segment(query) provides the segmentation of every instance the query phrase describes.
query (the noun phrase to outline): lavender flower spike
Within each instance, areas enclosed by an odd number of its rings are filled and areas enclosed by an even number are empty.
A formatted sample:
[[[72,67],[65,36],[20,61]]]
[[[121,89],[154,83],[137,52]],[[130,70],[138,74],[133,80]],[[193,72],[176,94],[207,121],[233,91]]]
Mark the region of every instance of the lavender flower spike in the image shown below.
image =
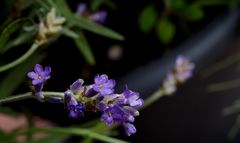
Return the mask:
[[[115,80],[109,79],[108,80],[108,76],[105,74],[101,75],[97,75],[94,80],[95,84],[94,82],[93,89],[97,92],[98,92],[102,95],[109,95],[113,93],[114,91],[115,84]]]
[[[41,92],[43,88],[44,83],[50,78],[51,69],[50,66],[45,67],[44,71],[43,68],[40,64],[36,64],[34,68],[34,71],[28,73],[27,76],[32,79],[32,84],[34,87],[35,96],[38,100],[42,101],[44,98],[44,97]]]

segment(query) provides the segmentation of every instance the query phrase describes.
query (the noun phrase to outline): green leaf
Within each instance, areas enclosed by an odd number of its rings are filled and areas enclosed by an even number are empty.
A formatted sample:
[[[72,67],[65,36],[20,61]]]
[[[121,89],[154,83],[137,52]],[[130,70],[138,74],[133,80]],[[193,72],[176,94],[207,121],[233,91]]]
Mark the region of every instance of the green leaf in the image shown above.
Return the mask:
[[[84,35],[82,31],[78,30],[78,38],[75,38],[74,41],[80,51],[88,63],[92,65],[96,65],[94,64],[96,63],[92,52],[87,40]]]
[[[139,26],[141,30],[141,31],[145,32],[145,33],[150,31],[153,27],[156,21],[157,17],[157,11],[155,9],[154,5],[150,5],[146,7],[145,7],[140,14],[139,19]]]
[[[19,66],[18,66],[12,70],[2,79],[1,78],[0,89],[0,97],[3,98],[8,96],[12,94],[15,89],[19,86],[26,77],[27,72],[31,70],[35,64],[41,61],[46,56],[44,55],[34,54],[33,56],[24,62]]]
[[[184,0],[171,0],[171,8],[174,10],[181,10],[185,8],[186,4]]]
[[[15,32],[20,29],[25,25],[30,24],[34,24],[32,20],[31,22],[31,20],[27,18],[22,18],[24,19],[18,19],[9,24],[2,32],[0,36],[0,54],[1,52],[4,48],[4,47],[6,44],[10,36]]]
[[[105,0],[91,0],[91,5],[90,6],[92,11],[96,11],[104,1]]]
[[[19,36],[16,38],[8,42],[8,43],[5,47],[1,53],[4,53],[14,47],[27,42],[32,38],[33,38],[34,34],[34,32],[24,32],[26,33],[22,33],[21,36]]]
[[[66,137],[66,135],[60,135],[62,136],[56,135],[48,135],[47,137],[40,139],[27,141],[24,143],[59,143],[63,141]]]
[[[128,142],[118,139],[114,138],[97,133],[87,129],[77,128],[65,128],[56,127],[52,128],[33,128],[29,130],[29,129],[26,131],[21,131],[17,133],[20,134],[26,134],[28,132],[42,132],[54,135],[54,134],[59,135],[75,135],[85,137],[89,136],[88,137],[101,141],[111,143],[126,143]]]
[[[200,7],[196,5],[192,4],[193,5],[189,5],[184,9],[183,13],[185,17],[188,21],[196,21],[201,20],[204,16],[204,12],[201,7]]]
[[[65,27],[63,27],[62,31],[61,31],[64,35],[69,37],[75,39],[79,37],[77,33],[70,29]]]
[[[62,13],[62,15],[66,17],[68,22],[69,22],[69,25],[76,25],[83,29],[87,30],[100,35],[110,38],[118,40],[123,40],[124,38],[123,36],[116,32],[108,28],[101,25],[95,23],[86,19],[87,18],[78,17],[73,14],[67,4],[65,0],[56,0],[54,1],[56,6],[57,10]]]
[[[156,31],[159,38],[161,42],[165,43],[166,44],[172,41],[173,38],[175,34],[175,26],[171,21],[166,18],[161,18],[158,22],[158,24],[156,26]]]

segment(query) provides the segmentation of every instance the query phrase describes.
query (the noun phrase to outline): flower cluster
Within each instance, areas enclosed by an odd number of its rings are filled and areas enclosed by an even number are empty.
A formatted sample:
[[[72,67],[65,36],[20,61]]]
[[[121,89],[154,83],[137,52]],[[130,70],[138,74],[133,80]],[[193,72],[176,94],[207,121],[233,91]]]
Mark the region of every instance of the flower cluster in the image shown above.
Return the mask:
[[[129,136],[135,133],[136,129],[133,124],[135,117],[139,115],[139,113],[136,108],[142,106],[144,102],[140,97],[138,93],[128,89],[127,86],[123,93],[119,94],[114,93],[115,81],[111,79],[108,79],[108,75],[102,74],[104,75],[97,75],[94,80],[94,84],[88,85],[83,85],[83,80],[79,79],[73,83],[70,87],[70,89],[65,92],[64,99],[65,106],[69,112],[69,117],[77,118],[83,116],[83,110],[90,111],[97,111],[102,112],[101,121],[105,121],[108,126],[115,124],[122,124],[125,129],[126,134]]]
[[[65,21],[66,19],[63,17],[56,16],[56,12],[55,8],[52,8],[49,13],[47,13],[46,17],[43,21],[39,23],[38,30],[38,34],[36,39],[36,43],[41,44],[43,44],[47,42],[48,38],[49,38],[54,35],[58,33],[62,29],[62,25]]]
[[[43,101],[44,99],[44,97],[42,93],[43,86],[46,81],[50,78],[51,69],[50,66],[48,66],[43,69],[42,65],[36,64],[34,68],[34,71],[32,71],[27,74],[29,78],[33,79],[32,80],[32,84],[34,88],[34,94],[37,100],[38,99],[39,101]]]
[[[87,5],[83,3],[80,3],[77,8],[76,14],[77,16],[81,16],[90,20],[93,21],[100,23],[104,23],[106,19],[107,15],[107,12],[105,11],[98,11],[92,14],[89,13],[87,7]]]
[[[166,95],[170,95],[174,93],[176,90],[178,85],[183,83],[192,76],[192,72],[194,68],[195,67],[193,63],[192,63],[185,57],[181,55],[179,55],[176,60],[176,62],[173,68],[172,72],[168,73],[164,81],[163,80],[162,88],[164,92]]]
[[[139,93],[129,90],[127,85],[123,93],[118,94],[114,92],[115,80],[109,79],[107,75],[103,74],[104,75],[96,75],[94,79],[94,83],[89,85],[83,85],[84,81],[81,79],[76,80],[73,84],[71,84],[69,89],[66,91],[64,93],[63,101],[66,109],[68,109],[69,117],[74,118],[79,118],[83,116],[85,111],[91,111],[98,112],[102,113],[101,117],[101,121],[105,121],[106,125],[110,126],[114,124],[119,124],[124,126],[125,132],[128,136],[135,133],[136,129],[133,124],[135,117],[139,115],[137,108],[143,105],[144,103],[143,99],[141,99]],[[43,70],[41,65],[37,64],[34,69],[34,71],[28,73],[28,77],[32,79],[32,83],[36,92],[34,94],[37,100],[43,101],[47,101],[41,92],[44,84],[50,77],[51,68],[47,67]],[[62,100],[55,100],[54,95],[50,100],[58,101],[62,103]]]

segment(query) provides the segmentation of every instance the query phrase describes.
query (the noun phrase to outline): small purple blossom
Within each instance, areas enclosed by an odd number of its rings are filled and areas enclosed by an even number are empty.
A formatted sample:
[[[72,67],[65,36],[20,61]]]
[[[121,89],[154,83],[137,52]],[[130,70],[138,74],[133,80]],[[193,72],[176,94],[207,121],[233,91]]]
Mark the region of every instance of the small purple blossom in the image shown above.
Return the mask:
[[[50,66],[45,67],[44,71],[43,68],[40,64],[36,64],[34,68],[34,71],[30,72],[27,74],[29,78],[33,79],[32,80],[32,84],[35,85],[40,84],[44,84],[44,82],[50,78],[51,69]]]
[[[65,104],[69,112],[69,117],[74,118],[78,118],[83,116],[84,105],[76,100],[72,92],[73,91],[67,90],[64,95],[64,98]]]
[[[139,97],[139,93],[133,91],[128,89],[127,85],[126,88],[124,92],[125,93],[123,93],[127,100],[127,104],[128,104],[133,107],[139,107],[143,105],[144,103],[144,101]]]
[[[106,21],[107,13],[106,11],[99,11],[89,16],[90,19],[96,22],[100,23],[104,23]]]
[[[174,65],[174,70],[176,73],[176,77],[179,82],[184,82],[192,76],[192,72],[194,68],[194,64],[189,61],[190,60],[185,57],[181,55],[179,55],[176,60],[175,67]]]
[[[94,80],[95,84],[94,82],[93,89],[97,92],[98,92],[102,95],[109,95],[113,93],[114,91],[115,84],[115,80],[109,79],[108,80],[108,76],[105,74],[101,75],[97,75]]]
[[[78,4],[77,8],[76,15],[83,15],[86,11],[87,13],[87,5],[85,3],[81,3],[79,4]]]
[[[82,89],[83,91],[83,86],[82,86],[84,82],[82,79],[80,79],[76,80],[71,86],[70,84],[70,90],[74,93],[81,92]]]
[[[43,101],[44,97],[41,92],[43,88],[43,86],[45,83],[50,77],[51,70],[50,66],[48,66],[43,69],[43,68],[40,64],[36,64],[34,68],[34,71],[29,72],[27,75],[28,77],[32,79],[32,84],[34,87],[34,92],[35,96],[39,101]]]
[[[132,134],[135,134],[136,133],[136,129],[134,125],[130,123],[124,123],[123,126],[125,130],[126,135],[129,136]]]
[[[107,13],[108,12],[101,10],[102,11],[98,11],[94,13],[89,13],[89,11],[86,4],[84,3],[80,3],[79,5],[78,3],[76,14],[77,16],[81,16],[86,18],[92,21],[94,21],[100,23],[104,23],[106,21]]]

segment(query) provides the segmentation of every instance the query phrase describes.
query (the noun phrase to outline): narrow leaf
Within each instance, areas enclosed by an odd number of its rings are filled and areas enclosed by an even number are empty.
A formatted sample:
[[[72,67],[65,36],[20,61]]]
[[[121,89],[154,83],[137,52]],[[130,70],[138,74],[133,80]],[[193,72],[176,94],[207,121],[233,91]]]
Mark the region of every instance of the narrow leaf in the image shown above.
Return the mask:
[[[66,28],[64,27],[61,32],[66,36],[70,37],[71,38],[75,39],[79,37],[77,33],[72,30],[68,28]]]
[[[151,31],[156,21],[157,15],[157,11],[155,9],[154,5],[150,5],[146,7],[145,7],[140,14],[139,19],[139,26],[142,31],[145,32],[145,33],[150,31],[150,29]]]
[[[86,60],[89,64],[93,65],[95,64],[95,60],[92,52],[87,40],[84,35],[82,31],[79,30],[78,33],[78,38],[74,39],[74,41],[80,51]]]
[[[76,25],[83,29],[87,30],[100,35],[110,38],[118,40],[123,40],[124,38],[123,36],[116,32],[108,28],[101,25],[95,23],[85,18],[74,16],[76,15],[72,13],[65,0],[54,0],[56,7],[58,10],[60,12],[66,17],[71,25]]]
[[[19,29],[23,27],[24,25],[29,24],[33,24],[33,23],[30,19],[26,18],[22,18],[24,19],[18,19],[11,23],[5,28],[4,29],[1,34],[0,37],[0,53],[4,48],[4,47],[8,40],[11,35]]]

